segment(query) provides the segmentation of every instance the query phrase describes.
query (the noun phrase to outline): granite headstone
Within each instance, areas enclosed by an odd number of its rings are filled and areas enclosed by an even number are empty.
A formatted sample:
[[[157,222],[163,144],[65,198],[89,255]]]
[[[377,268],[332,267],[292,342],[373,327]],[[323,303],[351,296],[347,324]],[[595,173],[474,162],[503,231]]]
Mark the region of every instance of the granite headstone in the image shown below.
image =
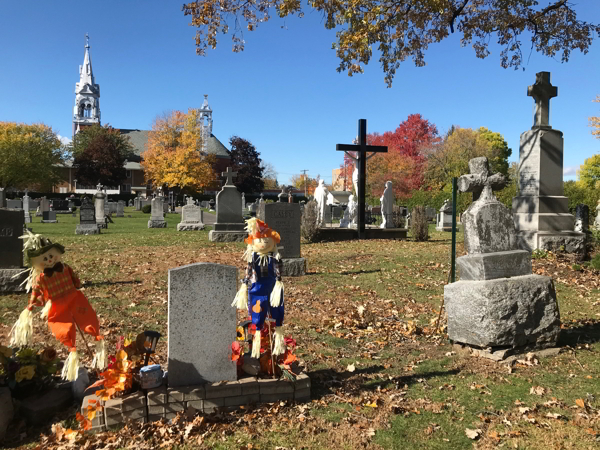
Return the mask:
[[[23,263],[23,240],[19,238],[23,233],[24,225],[24,210],[6,209],[0,208],[0,292],[24,292],[24,286],[20,286],[22,282],[26,277],[26,274],[16,277],[14,277],[22,271]]]
[[[237,380],[236,364],[230,360],[231,344],[236,338],[236,310],[230,306],[236,294],[237,288],[238,271],[235,267],[210,263],[197,263],[170,269],[168,273],[168,349],[169,387],[197,385],[204,383]]]
[[[100,234],[100,229],[97,224],[95,213],[95,207],[89,198],[85,197],[82,202],[81,206],[79,210],[80,216],[80,222],[76,228],[75,234],[81,235]]]

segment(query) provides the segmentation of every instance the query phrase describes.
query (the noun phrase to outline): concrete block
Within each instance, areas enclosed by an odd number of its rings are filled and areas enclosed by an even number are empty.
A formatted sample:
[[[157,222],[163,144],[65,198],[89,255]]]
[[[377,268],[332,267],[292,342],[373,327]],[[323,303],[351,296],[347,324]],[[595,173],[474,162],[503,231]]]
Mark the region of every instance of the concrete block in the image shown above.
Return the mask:
[[[151,405],[153,406],[148,406],[148,414],[149,416],[154,415],[164,415],[165,411],[165,405]]]
[[[269,379],[259,379],[259,384],[261,397],[264,394],[273,394],[294,393],[294,384],[291,382],[283,380]]]
[[[144,407],[123,412],[122,415],[125,420],[137,420],[143,418],[147,416],[146,408],[144,405]]]
[[[200,400],[191,400],[186,402],[188,407],[192,407],[199,411],[203,411],[203,406],[204,400],[198,399]]]
[[[294,400],[300,402],[310,401],[311,399],[311,393],[310,388],[306,388],[301,390],[296,390],[294,394]]]
[[[206,399],[210,399],[224,397],[228,397],[237,396],[241,395],[241,384],[237,381],[230,381],[226,383],[214,383],[205,385],[206,395]]]
[[[165,385],[156,388],[150,389],[146,391],[147,403],[148,406],[153,405],[160,405],[164,404],[168,402],[167,397],[167,389]]]
[[[214,412],[217,408],[225,406],[224,405],[224,398],[214,398],[212,399],[203,401],[203,410],[205,413],[209,413]]]
[[[228,397],[224,399],[224,406],[228,407],[229,406],[243,406],[251,404],[260,403],[260,396],[257,392],[256,394],[244,395],[233,397]]]
[[[311,381],[309,376],[305,373],[301,373],[296,377],[295,384],[295,389],[296,391],[303,390],[307,388],[310,388],[311,384]]]
[[[125,420],[122,415],[113,415],[115,416],[106,417],[106,421],[105,423],[106,427],[119,426],[124,424]]]
[[[164,415],[151,415],[153,416],[148,416],[148,423],[155,422],[159,421],[164,419]]]
[[[177,401],[197,400],[205,398],[205,385],[198,385],[196,386],[185,386],[174,388],[168,388],[168,402]]]
[[[253,377],[245,378],[238,381],[241,386],[241,395],[245,395],[258,394],[259,392],[259,384],[257,379]]]
[[[146,398],[143,392],[138,391],[127,396],[122,398],[122,410],[127,411],[140,408],[146,406]]]

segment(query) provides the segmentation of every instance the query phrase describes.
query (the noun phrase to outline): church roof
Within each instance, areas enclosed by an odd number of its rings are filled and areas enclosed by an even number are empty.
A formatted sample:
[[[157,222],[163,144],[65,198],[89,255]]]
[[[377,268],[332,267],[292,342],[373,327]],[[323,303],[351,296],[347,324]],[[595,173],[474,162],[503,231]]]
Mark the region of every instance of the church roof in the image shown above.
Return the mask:
[[[148,141],[149,130],[128,129],[120,129],[121,134],[128,136],[133,147],[133,152],[139,157],[146,149],[146,145]],[[229,152],[225,146],[212,134],[211,135],[207,144],[207,152],[215,155],[218,157],[223,157],[230,158]]]

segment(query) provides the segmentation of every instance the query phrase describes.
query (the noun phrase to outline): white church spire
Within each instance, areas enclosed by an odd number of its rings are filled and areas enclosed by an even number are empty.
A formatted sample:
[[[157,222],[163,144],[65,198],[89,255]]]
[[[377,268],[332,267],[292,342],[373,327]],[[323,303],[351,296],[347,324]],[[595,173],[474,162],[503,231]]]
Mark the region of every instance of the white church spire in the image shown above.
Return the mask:
[[[202,149],[203,153],[206,153],[207,151],[208,142],[212,134],[212,126],[213,122],[212,117],[212,110],[208,104],[208,99],[207,101],[208,94],[204,94],[204,100],[200,110],[199,120],[200,120],[202,128],[202,140],[203,138]]]
[[[100,89],[99,85],[95,83],[95,79],[93,73],[90,53],[89,36],[86,32],[86,39],[84,59],[83,64],[79,66],[80,79],[75,88],[76,99],[73,114],[73,135],[77,132],[81,125],[85,125],[100,124],[100,109],[99,105]]]

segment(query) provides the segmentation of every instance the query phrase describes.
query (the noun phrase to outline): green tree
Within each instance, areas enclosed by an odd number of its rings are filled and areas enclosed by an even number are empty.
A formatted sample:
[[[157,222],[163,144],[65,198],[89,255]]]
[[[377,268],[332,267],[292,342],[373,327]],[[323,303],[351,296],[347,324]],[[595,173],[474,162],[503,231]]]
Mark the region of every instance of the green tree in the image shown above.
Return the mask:
[[[476,129],[454,127],[452,133],[448,133],[442,142],[429,147],[426,152],[427,156],[426,183],[429,187],[436,189],[444,189],[451,193],[451,179],[469,173],[468,162],[474,157],[487,156],[490,166],[490,172],[495,173],[499,172],[508,176],[508,170],[509,166],[508,159],[512,153],[506,142],[500,133],[493,132],[484,127]]]
[[[82,129],[74,137],[71,147],[74,158],[73,166],[76,170],[77,181],[83,185],[94,186],[98,183],[109,186],[119,186],[121,181],[125,178],[126,172],[124,165],[127,158],[131,157],[132,149],[129,139],[113,128],[108,125],[102,126],[96,124]]]
[[[51,127],[41,124],[29,124],[10,122],[0,122],[0,187],[4,188],[11,187],[19,189],[32,188],[43,190],[48,190],[61,180],[60,171],[60,165],[64,164],[67,154],[58,137]]]
[[[584,163],[580,168],[579,173],[579,178],[582,183],[587,186],[594,189],[600,189],[600,154],[596,154],[591,157],[586,159]]]
[[[232,180],[240,191],[248,194],[261,192],[264,188],[262,161],[256,148],[249,141],[234,135],[230,140],[231,151],[230,152],[233,171],[237,172],[237,177]]]
[[[595,34],[600,34],[600,26],[578,19],[573,5],[567,0],[549,0],[541,7],[537,0],[356,0],[350,1],[310,0],[306,9],[315,10],[322,15],[326,29],[338,29],[333,47],[340,61],[337,72],[346,72],[350,75],[363,72],[363,66],[369,63],[373,55],[373,46],[377,48],[386,83],[390,86],[400,63],[411,57],[416,66],[425,66],[425,53],[429,45],[440,42],[456,31],[461,35],[461,45],[471,44],[478,58],[486,58],[490,53],[488,46],[493,38],[503,49],[499,55],[502,67],[519,68],[523,62],[522,46],[526,52],[531,48],[551,58],[561,53],[560,61],[567,62],[572,51],[577,49],[586,54]],[[253,31],[262,22],[266,22],[275,13],[281,18],[296,14],[301,17],[305,14],[300,0],[257,0],[253,1],[233,0],[226,2],[218,0],[197,0],[183,5],[183,14],[191,16],[191,25],[198,28],[196,35],[197,54],[204,55],[207,48],[217,48],[217,34],[229,32],[229,23],[235,23],[232,36],[234,52],[244,50],[243,29]]]

